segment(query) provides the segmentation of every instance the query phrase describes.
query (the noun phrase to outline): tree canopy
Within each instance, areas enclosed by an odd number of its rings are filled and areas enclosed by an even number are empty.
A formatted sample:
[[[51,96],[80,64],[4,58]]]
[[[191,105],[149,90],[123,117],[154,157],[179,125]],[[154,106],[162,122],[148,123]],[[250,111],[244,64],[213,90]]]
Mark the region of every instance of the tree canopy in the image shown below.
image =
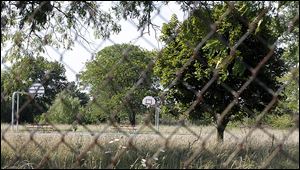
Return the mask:
[[[262,111],[273,97],[258,81],[262,82],[269,88],[274,90],[279,88],[281,84],[276,78],[282,76],[287,69],[285,64],[282,59],[283,49],[277,46],[274,50],[269,48],[280,36],[284,30],[278,28],[274,19],[269,12],[257,21],[255,29],[245,39],[242,43],[238,45],[235,51],[232,50],[241,37],[249,31],[249,26],[266,7],[265,5],[249,2],[236,2],[233,9],[224,18],[220,19],[230,7],[227,3],[222,3],[206,8],[200,7],[193,12],[188,19],[181,24],[174,15],[169,23],[163,25],[161,39],[166,45],[157,61],[154,69],[155,73],[160,79],[161,83],[167,92],[167,102],[162,110],[169,112],[175,115],[182,114],[189,110],[187,117],[191,119],[202,119],[206,116],[211,117],[217,123],[218,137],[221,141],[223,138],[223,132],[227,124],[232,118],[239,119],[247,115],[254,116],[255,111]],[[252,81],[246,89],[236,98],[232,90],[237,92],[242,86],[253,74],[250,68],[255,68],[265,57],[271,50],[273,50],[272,56],[256,75],[256,80]],[[190,110],[188,109],[199,99],[197,95],[212,78],[216,69],[218,72],[218,77],[203,94],[203,100]],[[197,48],[198,44],[214,29],[209,26],[215,21],[219,21],[215,33],[204,42],[201,48]],[[218,120],[220,115],[229,104],[235,99],[237,103],[222,120]],[[169,86],[176,77],[180,77],[175,85],[170,88]],[[187,61],[191,63],[186,67]],[[228,63],[223,65],[224,60]],[[251,114],[248,110],[252,110]]]
[[[92,28],[95,38],[109,38],[113,34],[118,34],[121,30],[120,19],[137,19],[138,23],[138,30],[144,29],[148,26],[153,25],[151,22],[151,16],[155,11],[159,11],[159,7],[162,2],[142,1],[135,2],[131,1],[116,1],[109,7],[102,2],[96,1],[10,1],[1,1],[1,43],[2,47],[12,45],[4,60],[8,60],[12,61],[19,57],[24,56],[19,54],[39,56],[44,51],[46,46],[49,45],[57,48],[72,49],[75,40],[85,44],[91,42],[84,37],[84,32]]]
[[[293,111],[300,107],[296,97],[289,97],[295,94],[299,94],[298,72],[286,70],[288,68],[299,68],[299,62],[299,5],[299,1],[279,2],[265,2],[261,1],[251,2],[188,1],[175,2],[181,6],[182,11],[189,11],[188,19],[180,23],[174,14],[171,21],[163,26],[160,39],[166,45],[160,53],[150,52],[130,44],[118,44],[105,48],[98,53],[96,59],[86,64],[86,71],[82,72],[82,82],[90,85],[93,101],[88,102],[88,97],[80,93],[72,83],[67,83],[64,73],[64,68],[57,62],[51,63],[39,57],[47,45],[71,49],[75,41],[90,42],[84,38],[83,33],[91,27],[96,38],[109,38],[111,34],[120,32],[121,26],[118,22],[122,19],[134,19],[138,21],[138,30],[143,31],[151,26],[155,27],[151,20],[153,15],[159,13],[161,5],[168,5],[169,1],[158,2],[150,1],[124,1],[116,2],[105,12],[103,2],[69,1],[65,2],[57,1],[1,1],[1,44],[3,49],[11,46],[2,61],[10,60],[14,63],[10,71],[1,71],[1,107],[2,114],[7,112],[11,93],[16,90],[27,90],[29,84],[42,80],[46,90],[45,96],[37,101],[46,111],[58,92],[69,86],[68,100],[78,106],[77,96],[81,106],[87,104],[85,111],[88,121],[99,120],[105,120],[114,114],[123,120],[128,115],[131,123],[135,125],[135,115],[144,110],[140,102],[145,95],[155,94],[159,84],[167,95],[162,111],[178,116],[185,112],[190,120],[209,119],[216,121],[220,139],[226,126],[231,119],[241,119],[245,116],[255,116],[256,112],[263,110],[274,96],[268,89],[276,90],[282,83],[286,83],[288,79],[297,79],[289,84],[284,92],[279,98],[287,102],[282,104],[290,107]],[[203,100],[196,105],[192,104],[199,99],[197,95],[215,75],[217,70],[217,77],[203,94]],[[223,119],[218,121],[220,113],[235,99],[237,103]],[[251,76],[256,77],[242,93],[235,97],[233,91],[238,91]],[[255,67],[269,54],[270,58],[256,73],[250,70]],[[154,78],[151,73],[154,55],[158,56],[155,62],[154,72],[160,79]],[[174,84],[170,85],[176,77],[178,81]],[[12,84],[9,80],[16,80]]]
[[[79,111],[80,107],[80,101],[78,97],[73,97],[67,90],[63,90],[63,91],[57,94],[55,99],[53,103],[49,109],[41,119],[43,120],[44,119],[49,122],[54,123],[70,124],[74,123],[80,115]]]
[[[26,121],[32,122],[34,115],[38,115],[46,111],[52,103],[55,98],[55,95],[67,87],[68,84],[66,78],[65,73],[65,69],[62,64],[56,61],[54,62],[48,61],[43,57],[39,57],[35,58],[27,56],[26,57],[19,59],[19,61],[13,64],[9,70],[1,70],[1,93],[5,96],[3,101],[0,105],[7,109],[0,113],[9,120],[11,113],[10,107],[6,107],[4,105],[11,106],[11,97],[13,92],[17,91],[24,92],[28,92],[28,88],[34,83],[41,83],[45,89],[44,95],[40,97],[35,97],[33,101],[26,95],[20,95],[20,107],[26,103],[26,101],[31,101],[29,104],[28,102],[26,106],[21,112],[20,117],[20,121]]]
[[[142,98],[153,93],[153,80],[151,76],[151,71],[149,71],[153,62],[153,53],[145,50],[137,46],[128,44],[117,44],[105,48],[98,52],[95,60],[91,61],[86,64],[86,69],[81,76],[82,83],[90,85],[91,89],[91,95],[93,96],[94,100],[90,102],[89,107],[87,109],[95,115],[98,115],[98,120],[107,120],[114,114],[123,121],[129,118],[130,124],[135,125],[135,115],[143,112],[144,108],[141,103]]]
[[[168,5],[170,1],[114,1],[110,7],[105,2],[93,1],[1,1],[1,44],[3,48],[13,46],[4,57],[3,61],[13,61],[24,54],[34,56],[39,56],[45,49],[47,45],[58,48],[71,49],[74,45],[75,40],[84,43],[91,43],[84,36],[84,32],[88,31],[92,27],[94,38],[108,38],[113,34],[119,33],[122,29],[119,23],[121,19],[129,20],[130,19],[137,21],[137,31],[144,31],[147,27],[150,35],[150,27],[157,29],[157,25],[152,23],[152,17],[160,13],[160,8],[164,5]],[[206,1],[201,3],[192,1],[179,1],[175,3],[180,4],[182,11],[189,11],[198,5],[207,5]]]
[[[169,1],[114,1],[111,6],[107,6],[104,2],[94,1],[5,1],[1,1],[1,45],[4,47],[12,44],[14,48],[10,48],[10,52],[6,55],[5,60],[12,60],[25,55],[19,55],[20,53],[39,56],[39,52],[43,52],[46,45],[61,47],[68,49],[72,48],[75,40],[82,42],[89,43],[89,40],[85,39],[84,32],[92,28],[96,38],[109,38],[112,34],[121,32],[121,26],[118,22],[122,19],[128,20],[132,19],[137,21],[138,31],[144,31],[147,27],[150,33],[150,27],[157,28],[152,22],[152,16],[160,14],[161,6],[169,4]],[[268,2],[258,1],[254,4],[261,7],[271,4],[273,8],[271,12],[278,17],[278,21],[277,28],[282,28],[289,23],[298,12],[299,5],[299,1],[281,2]],[[208,9],[212,6],[222,3],[217,1],[177,1],[176,4],[180,5],[183,12],[190,12],[200,7]],[[293,36],[288,36],[286,40],[295,38]]]

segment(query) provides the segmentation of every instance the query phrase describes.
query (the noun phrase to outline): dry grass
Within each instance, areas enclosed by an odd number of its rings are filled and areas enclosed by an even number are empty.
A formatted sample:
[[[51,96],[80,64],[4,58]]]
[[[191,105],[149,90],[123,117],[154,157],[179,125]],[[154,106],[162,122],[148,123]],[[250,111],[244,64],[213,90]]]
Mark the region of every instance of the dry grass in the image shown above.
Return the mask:
[[[140,134],[136,134],[132,131],[126,135],[122,133],[112,133],[117,131],[111,127],[106,127],[106,125],[88,126],[95,134],[85,133],[83,127],[79,127],[79,132],[74,133],[66,130],[70,127],[66,125],[56,125],[62,132],[43,133],[41,132],[30,133],[20,128],[18,133],[11,131],[8,125],[1,125],[1,168],[36,168],[41,166],[41,168],[107,168],[112,161],[115,168],[144,168],[151,165],[154,168],[183,168],[185,162],[194,156],[187,168],[222,168],[222,162],[226,162],[235,149],[239,148],[237,144],[248,134],[249,129],[234,128],[225,133],[225,139],[222,145],[215,143],[216,130],[212,127],[198,127],[194,126],[188,127],[201,136],[200,140],[186,129],[182,127],[177,130],[175,126],[160,126],[160,135],[153,132],[152,128],[146,127],[138,127]],[[257,129],[247,138],[241,151],[236,154],[228,163],[227,168],[259,168],[275,150],[279,142],[290,131],[286,130],[278,130],[266,129],[271,136],[259,129]],[[299,132],[298,129],[287,137],[281,150],[268,164],[267,168],[299,168]],[[114,156],[118,156],[115,162],[111,160]],[[176,133],[170,137],[171,133],[176,130]],[[129,140],[136,147],[131,147]],[[204,150],[202,147],[203,141],[205,141]],[[106,133],[100,133],[104,128]],[[79,155],[83,156],[77,161]],[[47,160],[45,155],[48,155],[49,160]],[[291,159],[284,155],[290,155]]]

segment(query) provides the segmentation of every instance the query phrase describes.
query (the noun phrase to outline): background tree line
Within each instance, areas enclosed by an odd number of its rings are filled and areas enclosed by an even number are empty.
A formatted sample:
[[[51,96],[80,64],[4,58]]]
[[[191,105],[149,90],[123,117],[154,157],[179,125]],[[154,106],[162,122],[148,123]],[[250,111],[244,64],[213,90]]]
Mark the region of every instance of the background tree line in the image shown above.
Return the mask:
[[[299,54],[299,18],[295,17],[298,13],[299,2],[294,1],[286,2],[234,2],[234,9],[229,2],[215,2],[205,1],[201,2],[187,1],[177,2],[181,7],[183,11],[190,11],[190,16],[184,21],[180,23],[174,14],[169,23],[165,23],[162,28],[160,39],[165,45],[161,51],[148,51],[130,44],[118,44],[105,48],[98,52],[96,58],[86,65],[86,70],[81,73],[81,83],[91,85],[90,97],[93,99],[89,101],[87,95],[80,92],[74,83],[66,82],[65,71],[62,65],[56,62],[50,62],[38,56],[45,45],[60,46],[70,50],[74,42],[74,35],[66,32],[63,28],[78,31],[78,19],[92,25],[97,37],[108,38],[111,33],[118,33],[121,28],[118,24],[118,19],[139,19],[138,31],[152,27],[151,16],[159,10],[159,3],[166,5],[170,2],[148,2],[144,1],[134,2],[127,1],[117,2],[110,9],[112,13],[101,12],[101,3],[92,2],[8,1],[2,1],[1,6],[1,30],[1,44],[4,45],[8,42],[13,42],[13,47],[4,59],[14,63],[10,70],[1,71],[1,91],[2,95],[1,106],[1,121],[8,121],[10,97],[14,90],[25,90],[33,82],[42,82],[45,88],[46,93],[44,97],[33,100],[42,107],[38,110],[34,109],[33,103],[24,108],[22,120],[32,122],[35,116],[45,113],[50,119],[59,123],[70,123],[79,119],[85,123],[96,123],[111,120],[123,121],[128,119],[132,125],[136,125],[136,116],[144,113],[145,109],[141,104],[142,98],[147,95],[159,96],[163,93],[167,94],[165,99],[161,103],[162,116],[174,119],[184,118],[192,122],[215,123],[218,130],[218,139],[222,140],[225,128],[232,121],[242,121],[246,118],[255,118],[274,97],[260,82],[264,83],[268,88],[275,90],[291,79],[284,91],[278,96],[279,102],[271,109],[274,115],[297,114],[299,107]],[[256,75],[256,79],[236,98],[227,87],[237,91],[252,75],[250,68],[255,68],[272,49],[272,56]],[[212,77],[215,69],[218,69],[218,78],[203,95],[203,101],[194,105],[197,95]],[[263,10],[268,10],[255,23],[252,31],[236,49],[233,54],[232,48],[240,38],[249,31],[249,23],[253,22]],[[202,46],[199,50],[193,51],[197,46],[208,34],[211,30],[210,25],[218,20],[217,30]],[[232,100],[236,100],[236,104],[225,117],[219,120],[220,115]],[[57,39],[55,33],[47,34],[42,37],[37,33],[45,31],[50,28],[57,30],[57,34],[63,35],[64,39]],[[221,20],[218,19],[229,9],[231,9],[227,16]],[[61,23],[55,26],[50,20],[54,18]],[[172,87],[168,86],[177,76],[177,81]],[[30,41],[34,42],[30,48],[25,47]],[[178,72],[189,61],[188,67]],[[19,28],[19,31],[12,31],[11,27]],[[269,48],[273,43],[277,45],[274,49]],[[288,27],[293,20],[293,30]],[[22,102],[26,101],[26,96],[22,96]],[[69,8],[63,7],[62,3],[66,3]],[[32,36],[28,41],[24,41],[28,36]],[[221,64],[228,59],[227,65]],[[40,115],[38,119],[44,119]]]

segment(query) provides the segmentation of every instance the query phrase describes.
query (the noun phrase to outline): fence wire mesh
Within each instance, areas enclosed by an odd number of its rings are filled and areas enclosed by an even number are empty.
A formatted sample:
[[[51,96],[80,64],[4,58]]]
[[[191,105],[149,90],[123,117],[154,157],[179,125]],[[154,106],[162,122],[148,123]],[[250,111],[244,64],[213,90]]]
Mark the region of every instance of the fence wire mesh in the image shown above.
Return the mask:
[[[293,42],[291,36],[299,36],[299,12],[285,18],[284,11],[280,13],[274,11],[274,2],[253,4],[245,2],[182,2],[181,7],[188,8],[188,18],[182,23],[166,19],[162,12],[149,17],[149,22],[140,27],[141,20],[127,19],[128,23],[135,27],[132,31],[141,30],[140,35],[129,42],[134,45],[141,40],[157,50],[148,53],[152,58],[137,58],[132,51],[136,50],[134,46],[119,45],[119,40],[108,38],[96,44],[93,49],[85,36],[91,33],[80,17],[75,15],[75,24],[78,29],[72,29],[56,18],[43,25],[50,28],[54,25],[59,25],[73,37],[60,37],[55,34],[55,30],[37,32],[33,31],[9,47],[1,58],[5,71],[1,70],[1,117],[15,116],[4,124],[3,117],[1,127],[1,168],[153,168],[283,168],[288,167],[299,168],[299,113],[286,104],[286,100],[299,94],[299,61],[284,66],[283,53],[289,50],[283,46],[290,43],[298,43],[298,39]],[[53,110],[39,102],[49,99],[34,95],[21,95],[28,93],[17,88],[24,84],[26,71],[33,69],[30,62],[26,63],[27,68],[16,69],[3,61],[10,55],[16,55],[13,50],[31,56],[29,48],[35,50],[46,47],[47,36],[51,35],[57,40],[71,38],[91,55],[90,68],[103,70],[96,73],[99,77],[93,77],[90,84],[81,80],[81,75],[64,60],[68,49],[58,50],[57,46],[47,46],[61,57],[57,61],[79,78],[76,83],[81,87],[89,87],[90,100],[86,107],[91,106],[90,110],[77,108],[76,113],[69,113],[69,118],[64,117],[60,119],[73,119],[63,125],[51,116]],[[71,17],[71,13],[65,14],[54,2],[42,1],[31,8],[24,7],[23,11],[32,22],[30,29],[45,15],[40,13],[50,6],[65,15]],[[265,126],[266,117],[275,113],[280,106],[282,114],[292,116],[288,121],[291,126],[282,131]],[[161,38],[156,40],[165,42],[159,50],[156,45],[145,37],[151,30],[159,31],[158,27],[150,21],[158,18],[167,24],[161,30]],[[37,81],[45,87],[45,97],[53,91],[57,94],[58,84],[53,88],[46,86],[56,77],[50,72],[35,73],[39,78],[29,82]],[[94,23],[105,15],[90,3],[78,3],[86,6],[88,22]],[[113,48],[106,57],[121,55],[118,60],[96,60],[105,52],[99,53],[107,42],[119,47]],[[37,113],[44,115],[44,124],[35,121],[22,121],[22,116],[30,115],[33,107]],[[156,98],[156,104],[151,107],[142,106],[140,98],[150,94]],[[72,109],[60,112],[74,112],[72,103],[64,95],[56,95],[60,104]],[[4,32],[10,29],[18,32],[8,20],[1,11],[1,28]],[[11,101],[18,102],[12,95],[14,91],[20,92],[20,110],[10,109]],[[281,25],[282,31],[276,30],[273,20],[278,19],[280,14],[283,20],[289,20],[288,25]],[[2,10],[8,5],[7,14],[23,3],[16,2],[2,3]],[[95,122],[89,123],[86,118],[87,112],[100,114],[94,116]],[[10,71],[14,76],[5,85],[4,72]],[[292,84],[296,84],[289,96],[284,97],[287,87]],[[236,119],[241,120],[239,126],[232,128],[227,126]],[[112,27],[95,25],[95,28],[112,32]],[[209,125],[193,125],[193,120],[211,123]],[[132,15],[126,12],[130,7],[130,3],[122,5],[125,11],[123,15]],[[72,93],[72,85],[66,83],[63,88]],[[154,120],[160,110],[159,127]],[[276,83],[284,74],[289,76],[280,83]],[[173,119],[173,124],[163,123],[164,119]],[[1,33],[1,45],[7,36]],[[155,8],[160,9],[168,4],[162,3]],[[289,37],[288,41],[283,44],[282,37]],[[290,8],[298,10],[298,6],[289,6]],[[139,75],[128,80],[129,75]],[[254,121],[250,124],[245,121],[250,119]],[[281,2],[277,3],[279,11]],[[144,5],[145,13],[148,6]],[[56,103],[52,99],[51,104]],[[34,40],[37,45],[33,45]]]

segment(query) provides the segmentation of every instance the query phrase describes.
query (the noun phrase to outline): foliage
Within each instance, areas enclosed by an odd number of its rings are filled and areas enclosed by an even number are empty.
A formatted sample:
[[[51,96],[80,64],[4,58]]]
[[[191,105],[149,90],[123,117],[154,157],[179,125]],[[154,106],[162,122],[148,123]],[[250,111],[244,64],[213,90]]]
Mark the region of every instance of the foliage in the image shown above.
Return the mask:
[[[122,19],[127,20],[133,20],[137,22],[137,31],[143,31],[147,28],[150,35],[150,25],[157,32],[158,26],[152,23],[151,19],[156,15],[160,13],[160,9],[162,5],[168,5],[169,1],[164,1],[160,2],[154,1],[113,1],[109,7],[109,3],[94,1],[1,1],[1,43],[2,47],[6,47],[12,44],[12,47],[2,60],[5,61],[13,61],[25,55],[38,56],[44,51],[47,45],[53,46],[57,48],[71,49],[74,45],[76,40],[83,44],[90,44],[89,40],[84,38],[85,31],[92,27],[95,38],[108,38],[113,34],[118,34],[121,30],[121,26],[118,22]],[[192,1],[179,1],[175,3],[180,4],[183,11],[191,11],[198,2]],[[202,5],[208,2],[201,2]]]
[[[278,80],[286,85],[283,91],[283,95],[287,96],[285,100],[281,100],[278,106],[275,111],[278,115],[287,114],[292,115],[299,114],[299,22],[295,22],[294,29],[290,30],[288,34],[283,34],[280,38],[282,45],[285,50],[282,56],[284,62],[288,65],[289,69],[283,77],[278,78]],[[279,18],[278,25],[284,26],[289,24],[299,12],[298,13],[299,5],[299,1],[289,1],[287,2],[281,2],[280,1],[281,5],[278,11],[277,16]],[[281,12],[285,15],[280,15]]]
[[[299,61],[299,17],[298,19],[298,23],[296,19],[293,29],[287,28],[291,30],[282,34],[280,38],[281,43],[282,41],[282,46],[284,47],[285,51],[282,57],[285,61],[289,67],[295,67]],[[285,2],[279,2],[279,6],[277,11],[276,12],[277,21],[275,26],[282,31],[287,30],[286,26],[290,24],[293,19],[295,19],[295,16],[299,15],[299,10],[298,12],[299,6],[299,1],[287,1]]]
[[[271,127],[284,129],[293,127],[294,125],[295,127],[295,124],[293,120],[293,117],[291,115],[287,114],[284,114],[280,116],[278,115],[268,115],[265,119],[266,124],[271,126]]]
[[[13,60],[21,56],[20,54],[39,55],[39,52],[43,52],[45,45],[53,45],[57,47],[62,47],[69,50],[74,44],[74,39],[78,36],[82,38],[83,42],[88,41],[82,37],[82,28],[83,24],[92,27],[96,36],[105,38],[109,37],[111,33],[118,33],[120,30],[120,25],[115,21],[110,13],[98,9],[101,9],[102,4],[97,2],[69,1],[1,1],[1,38],[1,44],[4,45],[9,41],[13,41],[13,47],[10,52],[8,60]],[[66,31],[66,28],[71,31]]]
[[[115,114],[117,118],[123,121],[128,118],[132,124],[135,124],[135,115],[143,113],[146,107],[141,104],[143,97],[153,94],[153,79],[151,76],[151,66],[153,53],[140,48],[140,47],[128,44],[118,44],[104,48],[97,53],[96,59],[86,64],[86,71],[82,72],[81,78],[83,83],[85,83],[91,86],[91,92],[90,92],[94,99],[87,105],[86,111],[88,112],[92,112],[91,116],[97,116],[99,121],[103,121]]]
[[[158,13],[161,2],[145,1],[131,2],[133,1],[119,1],[113,2],[111,6],[107,8],[108,3],[93,1],[87,2],[89,1],[1,1],[1,45],[4,47],[12,43],[12,47],[3,59],[3,61],[13,61],[24,55],[38,56],[44,51],[46,46],[50,45],[58,48],[71,49],[74,45],[75,40],[88,44],[90,42],[84,38],[84,32],[89,28],[93,28],[94,38],[109,38],[113,34],[119,33],[121,30],[121,26],[118,22],[122,19],[137,19],[138,23],[138,30],[145,29],[145,27],[154,26],[151,22],[151,16],[156,10]]]
[[[11,103],[11,97],[14,91],[24,92],[28,92],[28,88],[34,83],[38,82],[42,84],[45,89],[45,92],[43,96],[35,96],[32,101],[27,94],[20,95],[20,108],[25,107],[22,109],[20,109],[20,122],[24,121],[31,122],[33,121],[33,117],[47,111],[49,107],[52,103],[54,99],[56,94],[66,88],[67,84],[65,73],[65,69],[61,63],[48,61],[42,57],[32,58],[34,57],[25,56],[12,65],[9,70],[1,70],[1,93],[5,96],[3,101],[1,101],[1,107],[8,109],[6,110],[2,110],[1,115],[3,121],[10,121],[11,109],[10,111]]]
[[[181,77],[179,82],[170,89],[166,89],[168,93],[166,104],[162,109],[163,113],[177,116],[189,109],[197,94],[210,79],[215,68],[219,68],[219,78],[211,86],[204,95],[205,101],[196,107],[188,116],[192,120],[203,120],[207,122],[211,122],[209,114],[216,120],[216,113],[220,113],[234,98],[230,92],[223,85],[227,85],[235,91],[252,75],[247,67],[255,67],[269,49],[269,45],[280,39],[279,48],[275,49],[274,55],[260,71],[257,76],[261,80],[271,89],[277,89],[280,83],[274,80],[282,76],[285,71],[285,66],[282,61],[286,61],[286,66],[295,67],[299,61],[299,45],[298,41],[299,35],[299,23],[295,21],[295,28],[287,33],[284,32],[292,19],[298,14],[299,1],[285,2],[270,2],[271,7],[268,13],[258,22],[254,31],[237,49],[236,53],[230,57],[230,49],[248,29],[248,23],[253,20],[262,9],[268,6],[268,2],[235,2],[235,8],[218,24],[217,31],[203,46],[198,52],[189,67],[181,73],[175,71],[184,65],[193,54],[193,50],[211,29],[209,24],[219,19],[229,7],[226,3],[215,1],[211,2],[205,1],[183,1],[177,2],[183,11],[192,12],[188,20],[180,23],[175,15],[171,18],[171,22],[163,26],[161,39],[166,45],[158,61],[155,72],[159,76],[161,85],[166,88],[175,76]],[[138,23],[138,30],[143,30],[147,27],[154,26],[151,22],[152,15],[160,10],[161,5],[166,5],[170,2],[138,1],[126,1],[114,2],[108,12],[102,11],[103,3],[97,2],[19,1],[2,1],[1,6],[1,45],[5,46],[11,42],[12,47],[3,60],[20,61],[20,56],[39,56],[45,46],[50,45],[70,49],[74,44],[75,37],[88,43],[82,36],[82,25],[92,26],[96,38],[107,38],[113,33],[117,33],[122,29],[118,23],[120,19],[136,19]],[[115,60],[106,60],[103,56],[100,60],[89,66],[92,70],[90,75],[85,75],[87,83],[92,84],[94,99],[88,104],[86,118],[90,121],[97,119],[104,120],[111,114],[117,114],[119,118],[124,119],[129,112],[136,113],[141,102],[126,97],[126,93],[138,79],[128,79],[134,81],[126,81],[117,78],[126,76],[131,77],[139,76],[138,71],[145,69],[132,67],[119,70],[115,72],[110,70],[119,58],[115,56]],[[239,105],[235,106],[225,119],[224,126],[230,118],[241,119],[246,115],[235,112],[246,108],[262,110],[272,97],[260,86],[256,82],[252,82],[239,98]],[[10,77],[7,73],[0,74],[6,81],[1,84],[1,91],[8,94],[2,94],[1,103],[1,115],[10,113],[9,108],[9,97],[13,91],[19,88],[23,82],[19,81],[11,87],[8,80],[19,76],[19,72]],[[294,112],[298,107],[297,98],[299,91],[295,80],[287,86],[284,92],[288,99],[282,98],[281,106],[288,106]],[[62,76],[63,86],[57,85],[46,93],[51,92],[50,97],[41,99],[46,103],[39,112],[47,110],[55,95],[68,85]],[[153,94],[152,90],[148,91],[148,87],[157,85],[157,80],[151,80],[145,89],[146,93],[134,92],[130,95],[139,100],[143,94]],[[79,97],[81,106],[87,105],[88,97],[76,90],[69,84],[72,91],[71,95]],[[43,71],[30,68],[25,66],[25,73],[32,69],[40,79],[46,75]],[[284,83],[289,78],[291,73],[287,73],[279,82]],[[26,118],[30,119],[37,112],[33,110]],[[226,58],[230,59],[227,65],[220,65]],[[25,84],[31,83],[35,81],[28,79]],[[106,55],[113,56],[112,52],[107,52]],[[286,112],[281,107],[278,112]],[[104,83],[112,86],[103,87]],[[128,115],[132,121],[134,116]],[[124,103],[120,104],[126,98],[124,109]],[[105,63],[99,64],[102,59]],[[52,78],[50,73],[47,77]],[[124,61],[128,60],[124,56]],[[64,72],[59,69],[58,72]]]
[[[293,115],[287,114],[280,115],[272,114],[268,114],[264,116],[263,121],[261,125],[264,127],[280,129],[286,129],[295,126],[295,120],[293,120]],[[245,118],[242,120],[228,122],[228,128],[245,127],[252,127],[256,126],[257,122],[255,118]]]
[[[88,95],[87,94],[80,91],[78,85],[74,82],[68,82],[68,86],[66,87],[65,92],[69,95],[74,98],[76,97],[78,98],[80,102],[80,106],[84,106],[88,103],[90,99]]]
[[[52,106],[50,107],[48,111],[45,115],[46,119],[52,123],[72,124],[73,122],[77,120],[77,114],[78,116],[80,115],[79,113],[80,103],[79,98],[75,97],[71,97],[73,96],[65,90],[57,94],[57,95]],[[79,118],[78,122],[80,120]]]
[[[74,82],[70,82],[66,88],[60,93],[59,94],[59,99],[62,101],[66,101],[68,102],[63,102],[59,104],[58,104],[57,100],[55,100],[51,107],[53,112],[53,109],[55,114],[52,115],[47,117],[48,112],[46,112],[41,115],[35,116],[34,121],[35,122],[37,122],[41,124],[46,124],[50,121],[51,122],[56,122],[60,123],[65,122],[66,118],[65,120],[61,120],[63,116],[64,117],[70,117],[68,121],[69,123],[75,117],[73,116],[72,118],[72,114],[68,113],[69,110],[65,108],[72,104],[71,108],[73,107],[77,107],[77,98],[80,102],[79,113],[82,113],[84,109],[89,100],[89,96],[85,93],[83,93],[79,91],[77,86]],[[79,119],[77,119],[79,123],[86,123],[87,120],[88,122],[88,118],[86,121],[86,115],[77,114],[81,117],[76,117]],[[66,99],[62,99],[61,97],[62,95],[66,95]],[[61,106],[66,103],[67,105],[68,106]],[[78,112],[78,109],[74,110]],[[63,115],[58,115],[58,113],[61,114]],[[56,99],[58,98],[57,96]],[[73,101],[76,100],[75,102]]]
[[[10,97],[7,93],[4,88],[4,81],[7,80],[5,81],[9,80],[9,72],[7,71],[3,71],[1,68],[1,122],[9,122],[7,121],[11,120],[11,115],[8,113],[11,113],[11,102]]]
[[[107,120],[107,114],[105,112],[101,111],[101,107],[98,106],[100,105],[96,103],[95,100],[92,100],[87,103],[87,104],[83,109],[82,111],[83,115],[83,122],[87,124],[98,124]]]
[[[280,114],[278,115],[287,114],[294,115],[299,114],[299,67],[298,65],[296,68],[294,68],[289,72],[279,79],[279,81],[280,81],[287,85],[286,86],[284,89],[283,94],[284,94],[288,97],[284,100],[279,101],[279,104],[275,111],[275,113]]]
[[[203,95],[203,99],[200,104],[191,109],[188,115],[184,115],[191,119],[205,119],[204,113],[209,113],[215,122],[217,122],[219,114],[223,112],[227,105],[235,99],[230,89],[238,91],[249,78],[252,74],[248,68],[250,67],[254,68],[267,55],[270,50],[268,44],[273,44],[282,32],[271,26],[276,20],[271,14],[267,13],[259,23],[252,34],[251,34],[239,45],[234,53],[230,50],[236,43],[248,30],[248,25],[262,10],[263,2],[235,2],[235,9],[219,22],[216,33],[209,39],[208,39],[198,51],[194,51],[198,45],[211,30],[209,22],[216,21],[222,16],[229,7],[226,3],[222,3],[212,6],[200,7],[185,21],[181,24],[174,15],[169,23],[163,25],[161,39],[166,45],[154,68],[155,74],[160,78],[162,86],[166,88],[176,76],[179,80],[175,85],[167,90],[167,112],[177,115],[181,114],[188,110],[192,104],[197,98],[196,94],[206,85],[213,76],[214,69],[218,69],[218,79],[212,83],[208,89]],[[224,118],[219,122],[217,127],[220,133],[224,130],[228,122],[233,119],[240,119],[247,115],[238,113],[246,113],[242,110],[247,109],[261,111],[274,97],[254,80],[236,99],[238,102]],[[276,47],[272,56],[264,66],[259,71],[256,76],[257,79],[262,81],[271,89],[278,89],[281,83],[275,79],[282,76],[287,69],[281,57],[284,49]],[[180,72],[179,71],[191,57],[192,59],[191,64]],[[226,59],[228,64],[223,64]]]

